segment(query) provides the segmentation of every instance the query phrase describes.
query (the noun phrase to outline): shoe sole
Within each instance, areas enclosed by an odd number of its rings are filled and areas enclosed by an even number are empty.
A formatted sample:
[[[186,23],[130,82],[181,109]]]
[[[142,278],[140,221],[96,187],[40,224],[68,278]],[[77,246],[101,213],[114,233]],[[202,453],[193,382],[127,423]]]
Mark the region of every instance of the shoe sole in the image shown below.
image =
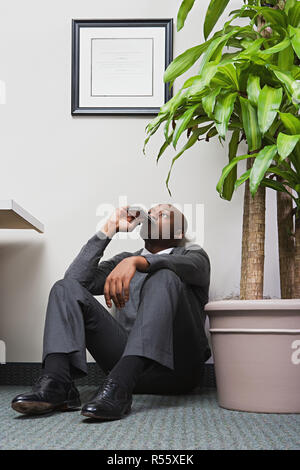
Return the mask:
[[[20,402],[15,402],[10,405],[14,410],[23,414],[41,414],[46,413],[57,410],[66,411],[74,411],[80,409],[80,405],[71,405],[67,403],[56,405],[46,402],[40,402],[18,401]]]
[[[81,415],[92,418],[96,419],[107,420],[116,420],[124,418],[124,417],[130,413],[131,409],[131,407],[130,407],[120,416],[110,416],[112,417],[106,416],[102,416],[96,415],[90,412],[86,412],[82,411],[81,414]]]

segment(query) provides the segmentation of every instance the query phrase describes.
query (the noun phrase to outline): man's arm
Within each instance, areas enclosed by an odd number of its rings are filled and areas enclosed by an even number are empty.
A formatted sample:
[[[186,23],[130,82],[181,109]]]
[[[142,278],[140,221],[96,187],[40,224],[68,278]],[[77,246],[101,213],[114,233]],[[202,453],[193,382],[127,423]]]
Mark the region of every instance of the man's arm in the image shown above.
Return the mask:
[[[107,277],[110,273],[126,255],[124,251],[105,261],[99,262],[107,246],[118,231],[131,231],[136,227],[139,222],[139,218],[128,215],[126,208],[130,206],[123,206],[115,211],[104,225],[88,241],[82,248],[77,256],[66,271],[64,277],[76,279],[80,284],[86,288],[94,295],[104,295],[104,285]]]
[[[145,272],[154,272],[158,269],[167,268],[172,270],[180,277],[182,281],[188,284],[204,287],[210,284],[210,261],[206,252],[199,246],[199,249],[187,250],[185,254],[150,254],[140,255],[148,261],[149,265],[141,269]]]
[[[110,243],[111,239],[106,233],[99,231],[91,237],[88,241],[82,248],[74,260],[65,272],[64,278],[72,278],[77,280],[81,285],[85,287],[94,295],[99,295],[103,294],[104,284],[107,276],[119,261],[118,260],[118,255],[108,260],[101,262],[99,266],[97,266],[104,253],[106,246]]]

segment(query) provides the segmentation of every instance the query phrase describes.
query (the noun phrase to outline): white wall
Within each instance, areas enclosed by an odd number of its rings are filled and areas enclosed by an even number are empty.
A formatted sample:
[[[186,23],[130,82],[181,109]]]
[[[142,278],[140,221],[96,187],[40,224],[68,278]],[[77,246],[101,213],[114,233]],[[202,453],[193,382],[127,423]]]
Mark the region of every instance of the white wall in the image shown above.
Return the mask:
[[[6,82],[8,103],[0,106],[0,138],[1,174],[0,199],[13,199],[45,224],[45,232],[0,230],[1,269],[0,274],[0,338],[6,342],[8,362],[37,362],[41,360],[43,328],[49,291],[53,283],[63,275],[67,267],[83,245],[94,233],[97,224],[96,207],[102,203],[118,204],[120,195],[126,195],[129,204],[140,202],[149,207],[160,202],[205,204],[205,230],[204,247],[210,256],[212,267],[210,300],[238,294],[239,288],[243,189],[239,189],[230,203],[219,198],[215,187],[227,158],[227,145],[223,148],[216,139],[208,143],[201,141],[174,164],[170,185],[173,197],[169,197],[165,184],[171,158],[175,154],[171,150],[164,155],[157,166],[154,159],[162,142],[161,133],[153,137],[149,144],[146,158],[142,152],[145,126],[152,117],[72,117],[70,112],[71,54],[71,18],[174,18],[175,25],[180,0],[111,0],[105,3],[98,0],[70,0],[46,2],[35,0],[2,2],[0,6],[0,78]],[[279,297],[278,262],[276,248],[276,228],[274,218],[274,194],[268,193],[268,216],[265,294]],[[188,48],[203,41],[202,26],[208,0],[198,0],[183,30],[177,33],[174,25],[174,57]],[[106,249],[104,260],[123,250],[135,251],[143,246],[142,240],[122,240],[115,238]],[[227,11],[239,7],[242,1],[234,0]],[[189,73],[177,81],[176,90]]]

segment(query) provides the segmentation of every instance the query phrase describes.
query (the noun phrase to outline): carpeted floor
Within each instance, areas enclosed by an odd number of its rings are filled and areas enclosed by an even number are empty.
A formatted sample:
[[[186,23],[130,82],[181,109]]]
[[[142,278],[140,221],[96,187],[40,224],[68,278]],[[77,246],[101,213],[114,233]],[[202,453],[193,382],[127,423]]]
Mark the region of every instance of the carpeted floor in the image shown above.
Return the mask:
[[[240,412],[223,409],[218,406],[215,389],[203,389],[200,393],[181,396],[134,395],[132,411],[125,419],[114,421],[101,421],[91,420],[82,416],[79,411],[71,412],[56,412],[39,416],[25,416],[14,411],[9,404],[15,395],[31,389],[30,387],[18,386],[0,386],[0,446],[1,450],[16,449],[26,450],[43,449],[66,449],[139,450],[143,449],[158,450],[224,449],[259,450],[266,449],[291,450],[300,449],[300,414],[269,414]],[[81,386],[79,388],[83,404],[87,402],[97,387]]]

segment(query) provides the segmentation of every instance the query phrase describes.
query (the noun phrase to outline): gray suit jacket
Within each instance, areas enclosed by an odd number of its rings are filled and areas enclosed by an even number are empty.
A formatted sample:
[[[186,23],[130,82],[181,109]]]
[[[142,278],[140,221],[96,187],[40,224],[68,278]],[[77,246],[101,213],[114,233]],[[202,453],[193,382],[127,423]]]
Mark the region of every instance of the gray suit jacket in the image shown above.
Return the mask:
[[[191,306],[195,316],[195,321],[199,331],[199,335],[204,339],[205,333],[204,326],[206,315],[204,308],[209,299],[210,271],[211,271],[209,258],[205,250],[199,245],[195,244],[187,247],[181,246],[175,247],[169,254],[147,254],[143,255],[149,262],[150,266],[145,277],[144,282],[158,269],[165,268],[173,270],[181,279],[186,285],[188,289]],[[99,262],[103,254],[106,247],[112,239],[107,237],[101,238],[95,233],[82,248],[65,273],[65,277],[75,278],[94,295],[103,295],[106,278],[109,274],[121,260],[127,257],[140,255],[142,248],[134,252],[130,252],[124,251],[107,260]]]
[[[142,255],[147,259],[150,264],[149,270],[147,271],[149,275],[158,269],[165,268],[171,269],[180,277],[182,281],[190,285],[197,293],[203,307],[208,302],[210,279],[210,261],[208,256],[204,249],[196,244],[187,247],[181,246],[175,247],[169,254],[148,254]],[[130,252],[124,251],[105,261],[99,262],[103,255],[106,247],[112,239],[107,237],[101,238],[95,233],[82,248],[65,273],[65,277],[69,276],[76,279],[94,295],[103,295],[104,284],[108,275],[123,258],[140,255],[142,248],[134,252]]]

